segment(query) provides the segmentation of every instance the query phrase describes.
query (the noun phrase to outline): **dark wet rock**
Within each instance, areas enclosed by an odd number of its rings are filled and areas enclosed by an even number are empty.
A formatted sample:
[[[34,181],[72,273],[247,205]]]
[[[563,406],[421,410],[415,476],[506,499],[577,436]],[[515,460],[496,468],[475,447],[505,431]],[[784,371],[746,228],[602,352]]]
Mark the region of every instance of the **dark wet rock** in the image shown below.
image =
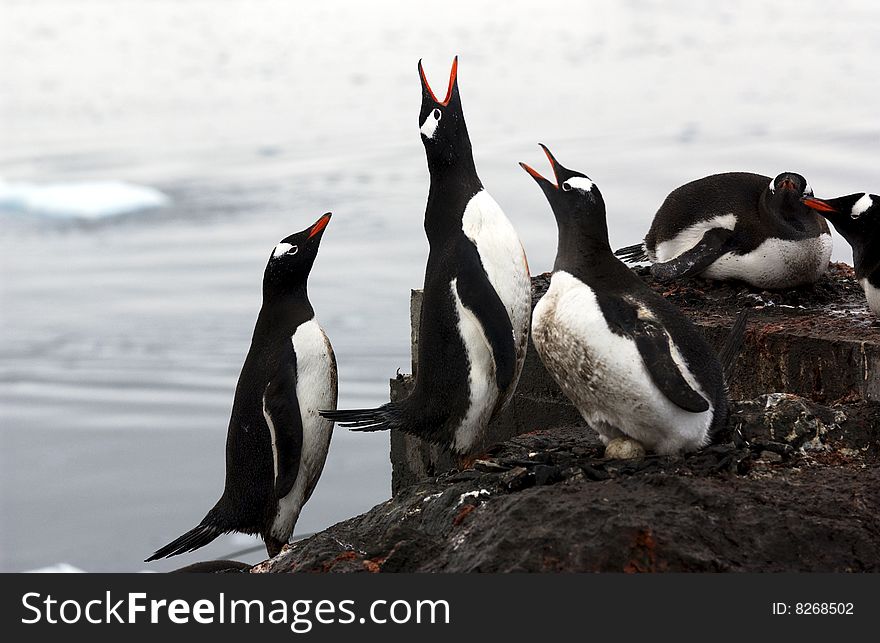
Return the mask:
[[[725,436],[740,436],[684,456],[654,456],[622,461],[603,460],[602,447],[592,431],[583,426],[569,426],[517,436],[497,446],[486,462],[497,465],[433,477],[403,489],[392,499],[363,514],[286,548],[278,557],[255,567],[255,572],[524,571],[880,571],[880,404],[861,402],[824,406],[793,395],[767,395],[734,404]]]

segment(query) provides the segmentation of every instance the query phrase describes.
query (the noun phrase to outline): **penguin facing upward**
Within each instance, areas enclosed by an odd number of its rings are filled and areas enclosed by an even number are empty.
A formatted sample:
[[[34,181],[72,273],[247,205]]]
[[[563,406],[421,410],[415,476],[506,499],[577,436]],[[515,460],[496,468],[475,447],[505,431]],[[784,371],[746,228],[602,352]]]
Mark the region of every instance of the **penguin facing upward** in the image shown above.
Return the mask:
[[[515,230],[494,199],[485,190],[477,174],[458,89],[457,57],[453,63],[445,99],[439,101],[427,82],[420,60],[418,69],[423,91],[419,125],[431,179],[424,222],[429,248],[418,338],[419,348],[414,387],[408,398],[372,409],[351,410],[323,413],[327,417],[357,431],[397,430],[446,447],[463,458],[478,454],[486,445],[487,423],[510,401],[522,371],[527,346],[531,300],[531,284],[525,254]]]
[[[665,455],[699,449],[726,420],[728,401],[722,366],[716,354],[686,317],[672,304],[645,285],[630,269],[614,256],[609,243],[604,198],[595,183],[584,174],[563,167],[542,144],[554,173],[556,184],[525,164],[520,164],[538,183],[550,204],[558,225],[558,247],[549,288],[534,309],[532,323],[532,341],[547,370],[606,446],[606,458],[632,457],[648,450]]]
[[[669,194],[655,216],[644,243],[620,249],[614,254],[630,262],[650,260],[652,273],[658,280],[667,281],[698,275],[714,280],[740,280],[759,288],[780,289],[813,283],[825,273],[831,256],[832,240],[826,222],[803,204],[800,198],[813,196],[812,190],[804,177],[790,172],[782,173],[774,179],[756,174],[737,172],[713,175],[685,184]]]
[[[326,335],[316,320],[307,292],[307,280],[331,214],[327,213],[309,228],[287,237],[274,247],[264,273],[262,306],[257,319],[251,345],[238,380],[227,436],[225,489],[221,498],[196,527],[155,552],[147,561],[193,551],[208,544],[220,535],[231,532],[258,534],[263,538],[270,557],[278,554],[290,537],[301,510],[313,491],[324,466],[334,423],[319,416],[319,409],[334,408],[337,400],[337,371],[334,353]]]
[[[804,205],[818,212],[825,217],[851,246],[856,277],[865,293],[870,310],[876,315],[880,316],[880,196],[864,193],[857,193],[832,199],[821,199],[806,197],[803,201]]]

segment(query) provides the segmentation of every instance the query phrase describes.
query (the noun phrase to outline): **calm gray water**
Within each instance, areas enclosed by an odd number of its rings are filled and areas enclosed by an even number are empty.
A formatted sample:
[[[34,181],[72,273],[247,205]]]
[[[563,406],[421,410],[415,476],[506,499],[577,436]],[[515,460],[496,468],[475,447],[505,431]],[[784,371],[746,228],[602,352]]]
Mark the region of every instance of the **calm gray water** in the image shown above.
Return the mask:
[[[309,283],[313,305],[339,356],[341,407],[380,404],[396,369],[408,370],[408,289],[420,286],[427,247],[421,226],[428,179],[416,121],[421,97],[415,62],[423,57],[430,81],[442,93],[453,54],[460,54],[459,81],[480,175],[520,232],[534,273],[549,269],[555,249],[555,224],[542,195],[515,162],[547,168],[536,142],[548,143],[562,163],[588,173],[604,191],[613,244],[633,243],[643,234],[656,207],[673,187],[716,171],[802,172],[820,196],[879,189],[880,133],[876,63],[880,56],[880,6],[867,2],[686,3],[682,2],[508,2],[380,3],[187,2],[6,0],[0,6],[0,192],[26,181],[35,190],[61,182],[126,181],[159,189],[172,199],[168,206],[146,212],[91,220],[41,216],[7,207],[0,220],[0,571],[18,571],[65,563],[90,571],[160,570],[230,553],[255,541],[232,535],[195,554],[147,566],[140,560],[196,523],[222,492],[225,432],[234,388],[259,306],[261,273],[274,243],[330,210],[335,212]],[[297,532],[315,531],[369,508],[389,495],[388,436],[339,431],[315,496],[303,512]],[[849,248],[836,237],[835,258],[849,259]]]

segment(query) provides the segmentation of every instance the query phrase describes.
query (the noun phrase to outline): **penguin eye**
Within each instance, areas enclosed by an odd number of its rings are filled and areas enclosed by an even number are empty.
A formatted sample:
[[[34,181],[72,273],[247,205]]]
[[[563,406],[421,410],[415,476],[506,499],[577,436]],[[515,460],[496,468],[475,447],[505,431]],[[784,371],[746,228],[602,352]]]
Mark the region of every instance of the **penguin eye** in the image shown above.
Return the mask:
[[[284,254],[293,255],[295,255],[298,251],[298,246],[294,245]]]
[[[566,181],[562,184],[561,188],[562,186],[563,191],[570,191],[572,188],[569,182],[567,181]]]
[[[436,107],[433,111],[433,116],[436,121],[440,120],[442,116],[442,112],[438,109]]]

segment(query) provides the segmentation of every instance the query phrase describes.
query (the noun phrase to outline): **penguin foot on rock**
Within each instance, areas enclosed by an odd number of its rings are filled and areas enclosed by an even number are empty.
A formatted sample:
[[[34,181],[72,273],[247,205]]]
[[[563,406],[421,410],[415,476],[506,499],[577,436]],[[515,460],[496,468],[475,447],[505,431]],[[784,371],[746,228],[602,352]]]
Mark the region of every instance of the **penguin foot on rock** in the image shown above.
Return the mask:
[[[637,441],[624,437],[612,439],[607,445],[603,456],[607,459],[630,459],[644,457],[646,453],[644,446]]]

